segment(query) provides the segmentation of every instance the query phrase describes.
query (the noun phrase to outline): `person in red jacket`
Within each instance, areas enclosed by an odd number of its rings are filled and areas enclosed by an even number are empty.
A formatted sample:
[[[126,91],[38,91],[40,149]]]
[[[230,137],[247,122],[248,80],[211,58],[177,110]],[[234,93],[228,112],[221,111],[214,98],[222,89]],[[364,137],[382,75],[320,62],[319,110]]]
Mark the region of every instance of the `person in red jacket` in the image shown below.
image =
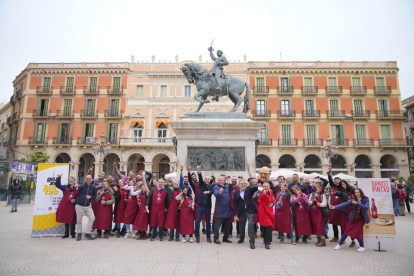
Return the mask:
[[[77,218],[76,220],[75,204],[75,200],[78,195],[78,191],[75,187],[75,177],[69,177],[68,181],[68,185],[61,185],[61,178],[63,174],[58,174],[56,181],[56,187],[63,191],[63,196],[59,204],[56,214],[56,221],[61,223],[65,223],[65,234],[61,238],[68,238],[70,233],[73,239],[76,235],[75,229]]]
[[[274,223],[274,219],[273,208],[275,204],[275,200],[272,192],[270,189],[270,184],[266,181],[263,185],[263,190],[259,196],[259,224],[263,227],[264,231],[264,235],[263,235],[265,247],[266,249],[270,249],[270,244],[272,241],[272,228]]]

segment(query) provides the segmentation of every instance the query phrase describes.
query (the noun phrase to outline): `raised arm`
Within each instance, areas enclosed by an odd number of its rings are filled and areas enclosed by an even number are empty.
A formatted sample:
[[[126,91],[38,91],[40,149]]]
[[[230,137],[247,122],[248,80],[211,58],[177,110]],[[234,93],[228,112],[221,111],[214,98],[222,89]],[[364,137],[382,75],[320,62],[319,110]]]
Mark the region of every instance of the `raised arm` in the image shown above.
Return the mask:
[[[196,190],[195,185],[195,184],[192,179],[190,171],[191,171],[191,164],[188,164],[188,180],[191,187],[194,191]]]
[[[210,51],[210,56],[213,61],[215,61],[217,59],[213,53],[212,48]]]
[[[61,184],[61,178],[63,174],[58,174],[57,177],[56,181],[55,186],[63,192],[65,192],[67,186],[65,187],[64,188]]]
[[[247,164],[246,167],[246,169],[248,173],[249,177],[253,177],[251,172],[250,171],[250,167],[251,169],[250,164]]]
[[[115,174],[117,174],[119,178],[123,180],[124,184],[126,183],[127,177],[120,172],[117,166],[119,162],[120,161],[117,161],[113,163],[115,172]]]

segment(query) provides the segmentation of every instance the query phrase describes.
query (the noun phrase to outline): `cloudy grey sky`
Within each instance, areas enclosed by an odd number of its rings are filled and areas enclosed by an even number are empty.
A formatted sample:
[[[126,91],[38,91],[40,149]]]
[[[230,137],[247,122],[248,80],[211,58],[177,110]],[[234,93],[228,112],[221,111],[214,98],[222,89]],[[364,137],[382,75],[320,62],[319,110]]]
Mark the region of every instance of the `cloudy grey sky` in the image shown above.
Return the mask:
[[[333,0],[325,1],[311,0],[299,1],[253,0],[166,1],[133,1],[51,0],[0,0],[0,102],[8,101],[12,93],[12,80],[31,62],[66,62],[129,61],[132,54],[139,60],[150,60],[153,54],[157,60],[174,60],[174,55],[179,55],[180,60],[197,60],[200,54],[206,61],[211,40],[215,38],[214,47],[222,49],[229,60],[242,60],[243,55],[247,55],[248,60],[279,60],[281,51],[283,61],[398,61],[402,100],[414,94],[410,83],[414,62],[414,0],[351,0],[343,1]]]

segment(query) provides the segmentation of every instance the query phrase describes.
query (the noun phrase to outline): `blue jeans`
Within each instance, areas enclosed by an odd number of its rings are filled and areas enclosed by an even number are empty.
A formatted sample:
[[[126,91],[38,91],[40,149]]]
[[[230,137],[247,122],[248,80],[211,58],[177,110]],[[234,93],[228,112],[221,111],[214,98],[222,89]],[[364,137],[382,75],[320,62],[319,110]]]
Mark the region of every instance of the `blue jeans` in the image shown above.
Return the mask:
[[[329,228],[329,221],[328,220],[324,220],[324,229],[325,235],[328,234]]]
[[[206,205],[200,205],[200,203],[197,207],[196,219],[195,230],[195,234],[196,238],[199,238],[200,236],[200,223],[202,219],[202,215],[203,213],[205,214],[206,224],[206,235],[207,239],[210,239],[211,237],[211,228],[210,223],[211,211],[211,207],[207,207]]]
[[[289,239],[293,239],[293,234],[289,233],[285,233],[287,234],[287,238]],[[278,232],[279,234],[278,235],[279,237],[283,237],[284,235],[284,233]]]
[[[399,206],[398,201],[398,199],[393,199],[394,211],[395,215],[398,215],[399,213],[398,204]]]
[[[342,235],[340,240],[339,243],[341,246],[347,237],[347,235]],[[358,240],[358,242],[360,246],[360,247],[364,247],[364,245],[363,241]]]

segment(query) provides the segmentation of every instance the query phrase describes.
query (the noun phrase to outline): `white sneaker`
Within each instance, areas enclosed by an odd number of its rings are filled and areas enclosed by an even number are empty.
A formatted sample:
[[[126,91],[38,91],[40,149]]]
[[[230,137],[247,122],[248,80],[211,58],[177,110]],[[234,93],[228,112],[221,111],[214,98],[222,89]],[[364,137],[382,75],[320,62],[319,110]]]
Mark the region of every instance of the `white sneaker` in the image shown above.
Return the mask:
[[[183,243],[186,243],[186,238],[183,237],[182,240]]]
[[[132,236],[131,232],[127,232],[124,237],[124,239],[131,238]]]
[[[365,248],[363,247],[359,247],[357,250],[357,252],[361,252],[365,251]]]
[[[190,243],[193,243],[193,239],[192,236],[189,240]]]
[[[341,245],[339,244],[337,244],[334,249],[335,250],[340,250],[341,249]]]

